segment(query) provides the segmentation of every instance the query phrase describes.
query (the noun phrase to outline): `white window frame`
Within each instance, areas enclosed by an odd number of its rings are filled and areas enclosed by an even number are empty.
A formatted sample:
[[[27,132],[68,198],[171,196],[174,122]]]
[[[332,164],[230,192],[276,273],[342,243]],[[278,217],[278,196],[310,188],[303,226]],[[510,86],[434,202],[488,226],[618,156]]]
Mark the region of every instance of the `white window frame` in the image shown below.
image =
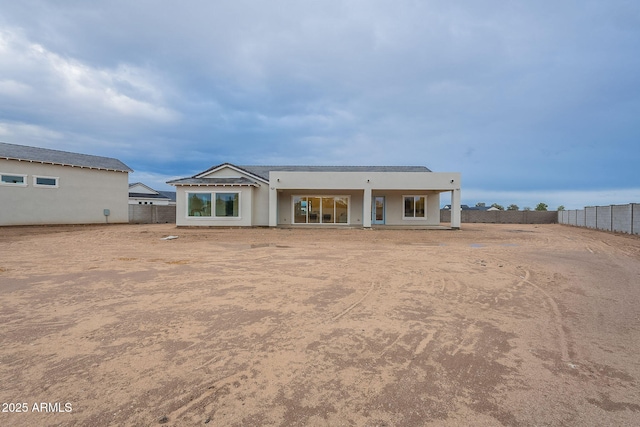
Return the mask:
[[[212,218],[220,220],[237,220],[241,219],[241,211],[242,213],[241,207],[242,191],[212,191]],[[238,216],[217,216],[216,213],[217,206],[217,201],[216,194],[238,194]]]
[[[411,221],[420,220],[427,220],[427,195],[414,194],[414,195],[408,194],[410,195],[402,195],[402,219]],[[415,217],[415,199],[416,197],[424,198],[424,216],[420,217]],[[405,207],[405,199],[409,197],[414,198],[414,216],[406,216]]]
[[[308,225],[314,226],[319,225],[329,225],[346,226],[350,225],[351,221],[351,195],[329,194],[325,195],[309,194],[295,194],[291,196],[291,225],[299,225],[303,226]],[[347,198],[347,223],[342,223],[334,222],[326,223],[322,222],[322,215],[319,219],[320,221],[316,223],[304,222],[306,223],[299,223],[295,222],[295,206],[294,199],[297,197],[306,197],[308,202],[308,198],[312,197],[327,198],[334,198],[334,213],[333,217],[335,218],[335,198]],[[309,214],[307,206],[307,221]]]
[[[27,174],[15,173],[10,173],[0,172],[0,185],[10,186],[21,187],[26,187],[28,186],[27,179],[28,175]],[[24,182],[20,183],[14,183],[6,182],[2,180],[1,176],[11,176],[22,177]]]
[[[185,218],[192,220],[215,220],[219,221],[224,220],[228,220],[233,221],[242,219],[242,191],[216,191],[210,190],[206,191],[201,190],[197,191],[185,191]],[[238,194],[238,216],[216,216],[216,194],[222,194],[220,193],[233,194]],[[211,216],[189,216],[189,195],[194,194],[211,194]]]
[[[45,188],[59,188],[59,177],[47,176],[34,175],[33,178],[33,185],[34,187]],[[51,179],[55,180],[55,185],[39,184],[37,182],[38,178],[47,179]]]

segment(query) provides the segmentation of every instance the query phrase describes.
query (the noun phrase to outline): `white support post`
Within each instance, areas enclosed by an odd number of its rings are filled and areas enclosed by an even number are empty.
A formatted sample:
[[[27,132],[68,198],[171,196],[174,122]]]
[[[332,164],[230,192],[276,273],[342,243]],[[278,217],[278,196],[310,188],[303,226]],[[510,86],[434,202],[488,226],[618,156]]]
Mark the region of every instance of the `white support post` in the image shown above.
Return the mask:
[[[363,227],[367,228],[371,228],[372,222],[372,193],[371,188],[364,188],[363,205],[363,216],[362,221]]]
[[[452,190],[451,201],[451,228],[456,229],[460,229],[461,223],[461,193],[460,189]]]
[[[269,227],[277,227],[278,219],[278,196],[277,187],[270,185],[269,190]]]

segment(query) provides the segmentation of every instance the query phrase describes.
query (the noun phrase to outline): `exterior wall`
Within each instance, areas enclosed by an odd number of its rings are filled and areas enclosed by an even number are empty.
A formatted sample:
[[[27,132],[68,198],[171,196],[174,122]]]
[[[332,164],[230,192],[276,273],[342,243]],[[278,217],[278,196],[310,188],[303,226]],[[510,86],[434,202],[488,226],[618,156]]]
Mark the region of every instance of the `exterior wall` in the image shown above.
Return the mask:
[[[176,206],[156,205],[144,205],[134,204],[136,205],[129,204],[129,223],[147,224],[168,223],[176,223]]]
[[[630,205],[615,205],[611,206],[611,230],[619,232],[625,232],[629,233],[632,228],[633,210],[633,205],[629,204]]]
[[[177,186],[176,190],[176,226],[224,226],[228,227],[245,226],[252,226],[252,208],[253,191],[254,187],[248,186]],[[187,193],[214,193],[216,192],[236,192],[240,193],[240,216],[227,218],[205,217],[187,217],[187,211],[188,206],[187,199]]]
[[[572,210],[563,212],[558,217],[560,224],[574,225],[591,228],[595,228],[606,231],[611,231],[632,234],[640,234],[640,204],[629,204],[625,205],[597,206],[586,207],[584,210]],[[576,222],[571,220],[572,216],[576,218]]]
[[[589,207],[585,207],[585,226],[588,228],[597,228],[596,222],[597,220],[597,210],[595,206],[591,206]]]
[[[596,206],[596,228],[602,230],[611,230],[612,219],[611,210],[612,212],[611,206]]]
[[[406,190],[385,190],[377,190],[373,192],[373,196],[385,196],[385,225],[423,226],[430,225],[440,225],[439,193],[426,191]],[[419,196],[422,195],[426,196],[426,219],[403,219],[404,207],[404,196]]]
[[[0,185],[0,225],[70,224],[123,223],[128,223],[128,173],[66,166],[43,164],[12,160],[0,160],[0,172],[27,175],[27,186],[16,186]],[[34,176],[58,177],[58,188],[35,187],[33,180]],[[107,218],[104,213],[105,208],[111,212]]]
[[[284,217],[280,212],[284,210],[290,212],[290,200],[281,199],[280,193],[307,195],[317,194],[321,191],[332,195],[347,194],[350,189],[362,195],[362,200],[354,197],[351,202],[351,225],[371,226],[370,209],[371,198],[375,195],[388,195],[386,202],[387,211],[386,224],[391,225],[440,225],[439,204],[439,192],[450,191],[456,194],[460,193],[460,173],[408,172],[289,172],[275,171],[270,173],[270,202],[277,206],[271,206],[272,226],[283,224]],[[427,220],[402,220],[402,195],[427,195]],[[366,212],[358,222],[357,212]],[[456,221],[451,221],[452,226],[460,227],[456,217]],[[401,207],[394,211],[394,206]],[[280,206],[281,202],[287,205]]]
[[[545,224],[558,222],[558,213],[555,211],[489,211],[467,210],[461,210],[461,219],[462,223],[503,223],[526,224]],[[441,210],[441,221],[448,222],[451,214],[451,210]]]
[[[253,226],[269,226],[269,188],[267,184],[260,183],[260,187],[253,187],[253,200],[252,223]]]

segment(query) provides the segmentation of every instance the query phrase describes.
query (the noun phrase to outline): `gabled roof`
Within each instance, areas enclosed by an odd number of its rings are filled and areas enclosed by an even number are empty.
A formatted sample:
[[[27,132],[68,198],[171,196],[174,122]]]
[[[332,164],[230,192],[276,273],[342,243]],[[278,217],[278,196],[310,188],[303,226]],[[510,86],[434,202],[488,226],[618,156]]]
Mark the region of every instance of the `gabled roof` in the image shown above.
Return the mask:
[[[135,182],[137,183],[130,183],[129,185],[129,189],[130,189],[137,186],[141,186],[145,188],[151,192],[155,194],[159,194],[160,193],[156,190],[150,187],[145,184],[140,182]]]
[[[123,172],[132,172],[133,170],[120,161],[114,158],[75,153],[43,148],[25,146],[0,142],[0,159],[14,160],[66,166],[95,169]]]

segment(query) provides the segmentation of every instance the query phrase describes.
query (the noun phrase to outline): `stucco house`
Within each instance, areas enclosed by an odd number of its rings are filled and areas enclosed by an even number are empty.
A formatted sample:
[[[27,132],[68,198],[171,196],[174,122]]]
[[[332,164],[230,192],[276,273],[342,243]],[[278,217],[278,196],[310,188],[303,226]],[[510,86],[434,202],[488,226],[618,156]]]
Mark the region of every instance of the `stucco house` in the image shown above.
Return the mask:
[[[128,174],[133,170],[117,159],[14,144],[0,143],[0,225],[76,224],[111,223],[128,223]]]
[[[402,226],[418,228],[440,226],[440,193],[449,193],[453,207],[450,228],[460,228],[460,173],[436,173],[423,166],[238,166],[225,162],[191,177],[169,181],[176,189],[176,226],[301,226],[331,226],[335,227],[352,226],[369,228],[373,226]]]
[[[160,192],[142,183],[138,182],[129,184],[129,204],[138,205],[142,204],[143,205],[147,204],[154,205],[175,205],[175,197],[172,198],[167,192]]]

